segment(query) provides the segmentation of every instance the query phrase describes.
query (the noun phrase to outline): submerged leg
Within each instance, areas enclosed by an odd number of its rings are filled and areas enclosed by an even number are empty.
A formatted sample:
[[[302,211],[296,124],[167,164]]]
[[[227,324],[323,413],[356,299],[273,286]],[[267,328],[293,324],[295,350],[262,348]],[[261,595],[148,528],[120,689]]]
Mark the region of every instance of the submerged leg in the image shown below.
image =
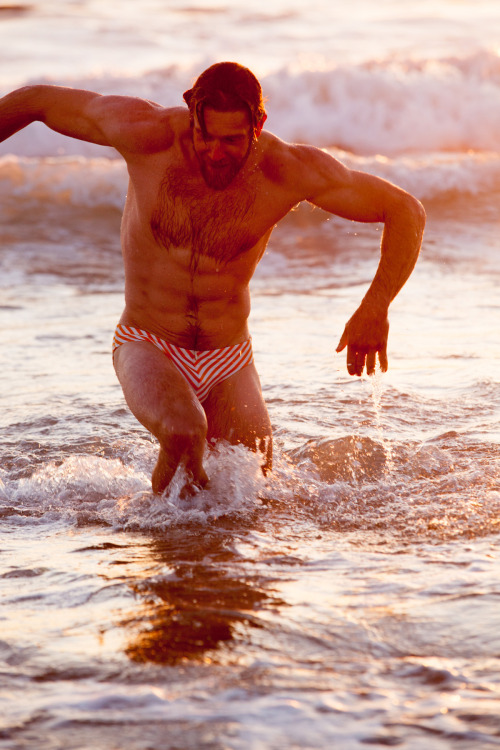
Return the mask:
[[[127,403],[134,416],[157,438],[160,444],[158,459],[152,475],[152,488],[155,493],[160,493],[168,487],[179,465],[184,465],[189,478],[198,486],[204,486],[208,480],[203,465],[203,456],[206,442],[207,424],[205,413],[192,389],[170,360],[150,342],[125,342],[116,349],[114,356],[115,369]]]

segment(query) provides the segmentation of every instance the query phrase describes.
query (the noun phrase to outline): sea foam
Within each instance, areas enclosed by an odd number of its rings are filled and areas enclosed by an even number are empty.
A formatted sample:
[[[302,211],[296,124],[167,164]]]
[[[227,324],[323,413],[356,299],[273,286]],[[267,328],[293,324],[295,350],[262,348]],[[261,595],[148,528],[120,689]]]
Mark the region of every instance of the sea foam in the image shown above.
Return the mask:
[[[500,56],[498,51],[484,49],[464,56],[420,59],[385,59],[348,64],[326,63],[316,69],[304,65],[287,66],[261,77],[269,117],[267,127],[285,140],[312,143],[321,147],[334,147],[362,155],[384,154],[393,156],[410,153],[435,152],[500,151]],[[182,92],[191,85],[197,70],[175,65],[153,70],[138,76],[105,74],[89,77],[53,79],[34,79],[26,83],[52,83],[93,90],[99,93],[135,96],[156,101],[164,106],[183,106]],[[26,156],[71,155],[104,155],[102,147],[70,140],[35,124],[1,145],[0,154],[13,153]]]

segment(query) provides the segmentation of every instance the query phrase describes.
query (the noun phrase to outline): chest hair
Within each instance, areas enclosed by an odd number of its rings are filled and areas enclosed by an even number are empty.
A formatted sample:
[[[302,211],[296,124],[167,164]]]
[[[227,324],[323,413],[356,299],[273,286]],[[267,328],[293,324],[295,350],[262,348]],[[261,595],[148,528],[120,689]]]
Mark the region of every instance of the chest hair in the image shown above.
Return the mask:
[[[250,185],[242,186],[239,180],[237,187],[232,185],[221,191],[210,190],[201,184],[199,178],[194,178],[181,169],[169,169],[165,175],[160,186],[157,203],[151,218],[151,228],[156,241],[167,250],[176,247],[190,247],[192,251],[192,266],[196,267],[201,256],[213,258],[224,263],[228,262],[255,244],[257,237],[252,225],[253,210],[255,202],[255,188]]]

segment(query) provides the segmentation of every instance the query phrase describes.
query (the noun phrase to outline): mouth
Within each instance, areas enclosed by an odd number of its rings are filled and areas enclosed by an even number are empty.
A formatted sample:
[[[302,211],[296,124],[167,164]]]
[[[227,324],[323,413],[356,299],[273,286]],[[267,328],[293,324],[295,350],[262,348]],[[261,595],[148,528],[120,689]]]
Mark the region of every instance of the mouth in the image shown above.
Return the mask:
[[[214,171],[223,171],[228,169],[232,167],[232,163],[228,160],[222,161],[212,161],[208,159],[206,161],[208,168]]]
[[[216,190],[225,189],[232,182],[239,170],[241,165],[233,163],[229,160],[220,161],[214,162],[206,158],[200,161],[201,172],[208,186]]]

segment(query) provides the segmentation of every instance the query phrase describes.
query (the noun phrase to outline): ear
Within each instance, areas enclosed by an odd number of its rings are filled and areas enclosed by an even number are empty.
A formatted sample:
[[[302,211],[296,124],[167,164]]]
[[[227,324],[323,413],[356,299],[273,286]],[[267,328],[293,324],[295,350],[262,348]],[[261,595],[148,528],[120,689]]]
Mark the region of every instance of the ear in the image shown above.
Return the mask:
[[[258,138],[260,135],[262,131],[264,124],[267,119],[267,114],[264,114],[261,119],[257,124],[255,127],[254,132],[256,138]]]

